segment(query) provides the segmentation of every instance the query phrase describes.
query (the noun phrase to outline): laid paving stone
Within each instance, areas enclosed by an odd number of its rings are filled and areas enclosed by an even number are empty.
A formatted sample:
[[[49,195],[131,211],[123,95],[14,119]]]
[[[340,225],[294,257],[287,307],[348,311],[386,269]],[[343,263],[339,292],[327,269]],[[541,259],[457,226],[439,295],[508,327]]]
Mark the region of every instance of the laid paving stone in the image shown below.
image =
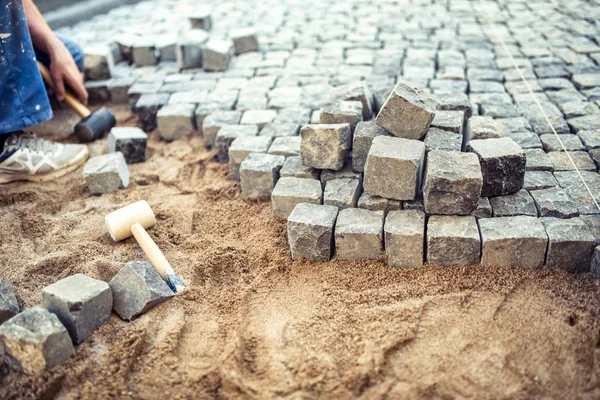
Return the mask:
[[[368,210],[373,211],[383,211],[385,216],[389,211],[396,210],[402,210],[403,206],[402,201],[388,199],[381,197],[377,196],[373,196],[367,193],[362,193],[358,201],[357,206],[359,208]]]
[[[428,264],[444,266],[466,266],[478,264],[480,260],[480,237],[476,219],[471,216],[431,216],[428,221],[427,226],[427,252],[426,256]]]
[[[219,162],[229,162],[229,149],[234,140],[240,137],[248,137],[257,136],[258,132],[258,127],[254,125],[224,125],[219,129],[215,142],[215,146],[217,150],[217,155]]]
[[[551,160],[545,152],[541,149],[525,149],[526,161],[526,171],[544,171],[553,172],[554,168]]]
[[[474,140],[467,143],[467,151],[474,152],[479,157],[483,178],[483,187],[481,195],[486,197],[503,195],[516,193],[523,185],[526,162],[525,154],[522,148],[510,138],[499,138],[495,139],[490,139]]]
[[[488,197],[481,197],[478,202],[477,207],[472,213],[472,217],[473,216],[479,219],[480,218],[491,218],[493,213],[491,204]]]
[[[285,157],[294,156],[299,156],[301,149],[301,138],[298,136],[292,136],[288,137],[278,137],[274,139],[268,151],[269,154],[287,156]]]
[[[204,30],[200,29],[193,29],[184,33],[179,39],[176,46],[176,51],[175,49],[177,63],[180,69],[198,68],[202,66],[202,61],[203,45],[208,41],[209,37],[208,33]]]
[[[425,150],[424,144],[419,141],[383,136],[374,137],[365,166],[364,191],[372,195],[398,200],[414,200],[417,194],[417,188],[421,180]]]
[[[596,243],[600,245],[600,215],[581,215],[579,218],[585,223],[589,230],[596,239]]]
[[[146,156],[147,134],[137,127],[113,127],[108,135],[107,144],[107,153],[120,152],[122,153],[127,164],[131,164],[146,161]]]
[[[137,37],[133,43],[132,48],[132,54],[133,62],[136,66],[140,67],[147,66],[152,66],[158,64],[159,60],[159,54],[155,46],[155,39],[152,37]]]
[[[170,93],[155,93],[153,94],[142,94],[135,104],[135,111],[137,118],[138,126],[146,132],[156,129],[157,125],[157,113],[161,107],[168,103]]]
[[[484,139],[501,138],[506,136],[506,130],[504,125],[499,121],[487,117],[477,116],[473,116],[468,120],[467,124],[466,141]]]
[[[522,215],[527,216],[538,216],[538,212],[534,200],[526,190],[521,190],[513,194],[494,197],[490,197],[489,199],[493,212],[493,217],[505,217]]]
[[[447,151],[460,152],[461,150],[463,138],[455,133],[437,128],[431,127],[427,132],[424,141],[425,147],[427,152],[436,151]],[[356,150],[353,147],[353,158]],[[355,136],[355,142],[356,140],[356,134]]]
[[[335,206],[341,209],[348,208],[355,208],[362,191],[362,186],[360,180],[349,178],[342,178],[338,179],[334,179],[330,180],[325,183],[323,198],[323,204]]]
[[[234,180],[240,180],[240,166],[249,154],[256,153],[267,153],[273,138],[261,136],[243,136],[235,139],[231,144],[228,151],[229,165],[230,178]]]
[[[530,193],[534,200],[540,217],[572,218],[578,216],[579,212],[576,205],[564,189],[557,187],[553,187],[547,189],[537,190]]]
[[[93,80],[103,80],[111,78],[111,72],[114,67],[114,59],[108,46],[95,44],[96,45],[87,45],[83,47],[84,57],[84,64],[83,69],[86,79]]]
[[[261,129],[265,127],[268,123],[272,122],[277,114],[276,110],[249,110],[244,112],[241,119],[240,124],[252,124],[256,125]]]
[[[159,304],[174,296],[173,292],[154,267],[149,262],[141,261],[129,262],[123,267],[120,270],[110,282],[109,286],[112,293],[114,311],[123,319],[129,321],[138,317]]]
[[[268,93],[269,101],[269,108],[284,108],[298,106],[300,102],[302,95],[302,88],[298,87],[286,87],[282,88],[277,88],[273,89]]]
[[[205,71],[224,71],[228,69],[233,53],[233,45],[231,41],[216,39],[210,39],[203,48],[202,59],[202,66]]]
[[[111,79],[108,88],[110,92],[110,98],[112,103],[117,104],[127,104],[129,101],[128,93],[130,89],[134,83],[134,79],[130,77],[120,77]]]
[[[312,113],[311,109],[307,108],[299,107],[288,107],[280,109],[273,123],[293,123],[298,125],[302,125],[310,123],[311,113]]]
[[[357,172],[364,172],[364,167],[368,153],[374,138],[378,136],[389,136],[390,134],[385,129],[380,127],[372,121],[365,121],[358,123],[354,131],[352,149],[352,169]]]
[[[461,111],[451,111],[437,110],[433,119],[431,123],[431,127],[437,128],[455,133],[462,137],[463,133],[464,119],[464,113]]]
[[[86,163],[83,169],[83,178],[91,194],[101,194],[114,192],[120,189],[125,188],[129,185],[130,177],[130,173],[122,152],[115,152],[90,158]]]
[[[325,170],[321,170],[321,174],[320,178],[323,185],[329,180],[338,179],[348,178],[360,180],[361,184],[363,180],[362,178],[362,174],[358,172],[352,171],[351,160],[347,159],[345,162],[343,167],[339,171],[326,169]]]
[[[596,171],[596,165],[586,151],[569,151],[568,154],[563,151],[553,151],[548,153],[547,153],[553,165],[554,171],[571,171],[577,169],[581,171]]]
[[[157,93],[162,85],[162,82],[154,82],[150,83],[142,82],[137,82],[130,86],[127,93],[128,100],[131,110],[135,112],[137,103],[142,96],[148,94],[159,94],[159,97],[156,97],[156,101],[160,105],[168,103],[168,94],[162,93]],[[155,97],[148,97],[143,101],[149,106],[155,101]],[[142,106],[144,105],[142,102]]]
[[[319,169],[326,169],[339,170],[343,167],[345,159],[352,144],[352,134],[350,128],[350,124],[319,124],[303,126],[300,132],[301,138],[301,144],[300,153],[301,161],[304,165]]]
[[[278,180],[271,197],[273,213],[274,217],[280,219],[287,219],[296,205],[301,203],[322,204],[322,189],[321,184],[318,180],[290,177],[283,177]]]
[[[513,104],[487,104],[481,106],[481,115],[487,117],[504,119],[507,118],[516,118],[522,116],[517,106]]]
[[[548,238],[543,226],[538,218],[527,216],[513,216],[511,217],[490,218],[480,219],[478,222],[481,234],[482,248],[482,255],[481,264],[502,267],[539,268],[544,265]]]
[[[19,313],[19,305],[16,297],[14,291],[14,289],[10,282],[4,280],[0,280],[0,325],[14,316]],[[0,359],[1,361],[1,354]]]
[[[195,130],[195,125],[194,112],[197,107],[193,104],[179,103],[181,104],[168,104],[162,107],[157,113],[157,132],[160,137],[167,141],[173,141]]]
[[[594,114],[578,117],[568,119],[567,122],[569,126],[573,132],[586,131],[596,130],[600,129],[600,119],[597,115]]]
[[[212,27],[212,17],[211,15],[212,9],[210,5],[201,4],[195,7],[190,16],[189,19],[192,29],[201,29],[206,31],[210,31]]]
[[[238,111],[216,111],[207,115],[202,122],[202,133],[204,138],[205,146],[208,148],[215,146],[217,134],[221,128],[226,125],[235,125],[239,123],[243,114]]]
[[[79,344],[109,320],[113,305],[113,299],[109,285],[105,282],[80,274],[75,274],[45,287],[42,291],[42,306],[52,313],[56,314],[69,333],[74,344]]]
[[[362,103],[358,101],[338,101],[329,103],[321,107],[320,120],[320,124],[343,124],[347,123],[350,124],[351,132],[355,130],[357,123],[362,120]]]
[[[566,189],[569,195],[578,207],[579,212],[583,215],[596,214],[600,214],[600,211],[594,202],[587,188],[589,188],[596,201],[600,201],[600,174],[590,171],[580,171],[581,176],[575,171],[558,171],[553,174],[562,188]],[[583,185],[582,179],[586,182],[587,187]]]
[[[335,227],[335,245],[337,258],[341,260],[374,259],[378,259],[383,249],[383,232],[384,216],[382,212],[371,211],[363,209],[351,208],[340,210]]]
[[[546,266],[548,267],[565,269],[572,272],[585,272],[590,271],[591,261],[594,249],[596,245],[596,240],[585,224],[580,218],[562,219],[558,218],[546,217],[547,218],[539,218],[545,229],[549,239],[546,258]]]
[[[314,204],[300,203],[294,208],[287,221],[288,240],[290,247],[292,259],[295,260],[301,257],[313,262],[325,262],[331,260],[334,227],[338,214],[338,208],[330,205],[318,205]]]
[[[558,183],[551,172],[547,171],[531,171],[527,170],[525,173],[523,188],[528,191],[534,191],[539,190],[546,189],[559,186]]]
[[[578,89],[581,90],[594,88],[600,86],[600,74],[574,74],[572,77],[573,82]]]
[[[483,184],[483,178],[478,158],[475,154],[455,152],[431,151],[428,155],[423,192],[425,211],[429,214],[468,215],[475,210],[479,201]]]
[[[580,131],[576,134],[584,145],[587,151],[600,148],[600,130],[596,130],[592,131]]]
[[[469,119],[472,115],[472,105],[469,99],[469,96],[464,93],[449,93],[445,94],[436,94],[436,98],[438,102],[437,110],[452,110],[463,111],[465,119]]]
[[[570,131],[569,127],[564,119],[562,114],[556,105],[546,101],[542,101],[540,104],[545,114],[548,118],[552,126],[548,125],[548,121],[535,102],[520,103],[519,107],[524,116],[528,119],[534,131],[539,134],[548,133],[553,133],[552,127],[555,129],[557,133],[569,133]]]
[[[280,172],[280,177],[291,177],[313,179],[320,179],[321,171],[308,166],[304,166],[301,162],[299,156],[290,156],[285,159],[285,162]]]
[[[259,50],[259,46],[256,33],[254,29],[250,28],[240,28],[234,30],[230,32],[230,37],[234,44],[235,54],[241,54],[249,52],[254,52]]]
[[[242,197],[246,200],[269,200],[273,190],[278,180],[286,161],[285,157],[267,154],[257,153],[253,153],[248,155],[242,163],[239,170],[242,193]]]
[[[362,119],[367,121],[373,118],[373,96],[367,86],[362,82],[353,82],[348,84],[336,87],[330,91],[330,102],[347,101],[359,101],[362,105]]]
[[[540,135],[540,139],[543,145],[543,148],[546,152],[563,151],[563,144],[567,151],[582,151],[585,149],[583,143],[577,135],[569,134],[559,134],[557,139],[557,135],[551,134],[544,134]]]
[[[111,101],[111,93],[109,87],[111,80],[104,80],[102,81],[89,81],[84,83],[84,86],[88,93],[88,100],[90,104],[102,103]]]
[[[208,95],[208,91],[200,91],[192,90],[190,91],[186,91],[176,92],[172,93],[169,99],[168,104],[179,104],[184,103],[197,105],[204,102]]]
[[[600,148],[598,149],[590,149],[588,152],[589,156],[591,157],[597,168],[598,169],[600,169]]]
[[[375,120],[377,124],[399,137],[407,139],[421,139],[426,133],[434,117],[436,109],[439,103],[428,93],[421,89],[416,87],[405,81],[399,80],[397,84],[380,111]]]
[[[0,326],[0,348],[4,348],[5,354],[4,361],[11,369],[31,375],[35,375],[61,364],[73,354],[74,350],[72,342],[67,331],[56,315],[52,314],[42,307],[34,307],[25,310]]]
[[[259,136],[266,136],[274,138],[281,137],[294,136],[298,136],[300,127],[297,123],[293,122],[279,122],[275,121],[265,125],[265,127],[260,131]]]
[[[414,210],[401,210],[399,211],[390,211],[387,215],[384,226],[385,248],[388,264],[395,267],[418,267],[422,266],[424,259],[425,215],[422,211]]]

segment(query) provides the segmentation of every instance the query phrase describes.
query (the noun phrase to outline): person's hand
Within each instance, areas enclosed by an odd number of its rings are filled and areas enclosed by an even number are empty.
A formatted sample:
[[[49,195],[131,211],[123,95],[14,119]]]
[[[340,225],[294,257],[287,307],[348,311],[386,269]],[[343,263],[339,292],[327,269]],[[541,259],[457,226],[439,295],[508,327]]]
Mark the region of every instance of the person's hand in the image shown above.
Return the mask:
[[[65,83],[70,88],[74,95],[78,97],[83,104],[87,106],[88,97],[88,93],[83,84],[83,77],[69,51],[61,41],[57,39],[48,47],[48,53],[50,57],[50,70],[52,78],[54,82],[54,91],[59,102],[65,100]]]

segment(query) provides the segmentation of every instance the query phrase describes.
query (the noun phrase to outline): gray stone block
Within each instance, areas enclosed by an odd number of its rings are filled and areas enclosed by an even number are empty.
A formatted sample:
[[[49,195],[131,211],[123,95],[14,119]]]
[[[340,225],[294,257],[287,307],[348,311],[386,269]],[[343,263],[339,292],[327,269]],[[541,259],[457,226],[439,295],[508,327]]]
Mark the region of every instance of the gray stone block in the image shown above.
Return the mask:
[[[335,206],[341,209],[348,208],[355,208],[362,190],[362,186],[360,180],[349,178],[331,179],[325,183],[325,188],[323,196],[323,204]]]
[[[108,46],[100,44],[90,44],[83,47],[84,57],[84,67],[83,71],[87,79],[92,80],[103,80],[111,78],[111,72],[114,67],[114,59]]]
[[[381,109],[375,120],[375,122],[395,135],[402,138],[409,139],[421,139],[426,133],[434,117],[438,102],[429,94],[422,89],[416,87],[405,81],[399,80],[392,92]]]
[[[129,321],[143,314],[153,307],[172,297],[174,293],[156,270],[149,262],[133,261],[126,264],[108,284],[112,293],[114,311],[123,319]]]
[[[290,156],[285,159],[285,162],[280,172],[280,177],[291,177],[313,179],[320,179],[321,171],[308,166],[304,166],[301,162],[299,156]]]
[[[148,37],[138,37],[133,41],[131,49],[133,61],[134,65],[138,67],[151,66],[158,64],[159,60],[159,54],[155,46],[155,38],[150,36]]]
[[[557,135],[551,134],[544,134],[539,136],[543,146],[543,149],[547,152],[564,151],[563,146],[564,145],[567,151],[581,151],[586,150],[580,139],[577,135],[569,134],[561,134]]]
[[[288,241],[290,246],[292,259],[295,260],[301,257],[313,262],[325,262],[330,260],[332,252],[333,236],[334,225],[338,214],[338,208],[333,206],[302,203],[296,205],[287,220]]]
[[[440,151],[447,151],[460,152],[462,147],[463,140],[462,136],[450,131],[440,129],[431,127],[428,130],[425,137],[424,142],[427,152],[439,150]],[[354,155],[354,148],[353,153]]]
[[[600,174],[590,171],[580,171],[581,177],[579,175],[576,171],[565,171],[561,172],[555,172],[554,175],[562,188],[566,189],[571,198],[577,206],[581,215],[599,214],[600,212],[587,189],[583,184],[582,179],[583,178],[595,199],[600,199]]]
[[[415,210],[402,210],[398,211],[390,211],[385,220],[384,230],[385,242],[385,248],[388,264],[395,267],[418,267],[423,264],[424,256],[425,213]]]
[[[585,223],[589,230],[596,239],[596,243],[600,246],[600,215],[581,215],[579,218]]]
[[[579,216],[578,208],[569,195],[564,189],[556,187],[546,189],[533,191],[530,193],[534,200],[540,217],[572,218],[573,217]]]
[[[287,177],[285,178],[280,178],[274,188],[271,197],[273,212],[274,217],[280,219],[287,219],[297,204],[301,203],[322,204],[322,188],[320,182],[313,179],[308,179]]]
[[[202,66],[202,51],[204,43],[208,40],[209,36],[206,31],[199,29],[193,29],[188,31],[181,37],[179,39],[177,43],[175,52],[178,65],[180,69],[198,68]]]
[[[352,143],[352,134],[350,128],[350,124],[319,124],[317,125],[308,125],[301,128],[301,142],[300,155],[302,164],[319,169],[326,169],[341,170]]]
[[[511,217],[489,218],[479,220],[482,244],[482,265],[505,267],[538,268],[544,266],[548,238],[543,226],[538,218],[527,216],[515,216]]]
[[[417,189],[420,184],[423,167],[423,162],[425,151],[425,145],[419,141],[383,136],[379,136],[373,139],[372,145],[369,151],[365,167],[364,186],[364,191],[372,195],[398,200],[414,200],[417,194]]]
[[[233,46],[231,41],[228,41],[216,39],[210,39],[203,48],[202,64],[205,71],[225,71],[228,69],[233,53]]]
[[[565,269],[571,272],[585,272],[590,270],[591,261],[596,242],[595,238],[589,230],[585,223],[579,218],[563,219],[548,217],[539,219],[543,224],[549,239],[546,258],[546,266]]]
[[[425,210],[429,214],[462,215],[469,215],[475,210],[480,199],[483,183],[483,179],[479,161],[476,155],[471,153],[436,151],[430,151],[428,155],[423,193]]]
[[[198,4],[200,5],[195,5],[191,15],[189,17],[190,24],[193,29],[201,29],[206,31],[210,31],[212,27],[212,19],[211,14],[212,10],[212,6],[207,4]]]
[[[472,116],[467,123],[467,128],[466,141],[484,139],[501,138],[506,136],[506,130],[504,125],[499,121],[491,118],[479,116]]]
[[[0,280],[0,326],[6,321],[15,316],[19,311],[19,305],[16,297],[14,291],[14,289],[10,282],[4,280]],[[0,351],[0,361],[1,359],[1,349]]]
[[[526,171],[544,171],[553,172],[554,168],[552,162],[546,153],[541,149],[525,149],[526,161]]]
[[[589,131],[578,131],[577,135],[585,146],[585,149],[588,151],[600,148],[600,128],[599,130]]]
[[[463,134],[464,118],[464,112],[460,111],[444,110],[437,110],[433,119],[431,123],[431,127],[436,128],[455,133],[462,138]]]
[[[25,310],[0,326],[0,348],[5,348],[5,362],[11,369],[31,375],[38,374],[46,369],[50,369],[66,361],[74,352],[73,344],[66,329],[55,315],[40,307],[34,307]]]
[[[169,141],[177,139],[195,130],[195,126],[194,113],[196,106],[193,104],[179,103],[181,104],[168,104],[161,108],[157,113],[157,132],[162,139]]]
[[[240,124],[252,124],[257,125],[259,129],[263,129],[266,125],[273,121],[277,114],[276,110],[248,110],[243,113]]]
[[[436,98],[439,103],[437,107],[438,110],[458,110],[463,111],[465,119],[469,119],[472,114],[472,105],[470,101],[468,96],[464,93],[447,93],[445,94],[437,94]]]
[[[347,178],[358,179],[362,184],[362,174],[358,172],[353,171],[352,166],[351,160],[347,159],[344,164],[343,168],[337,171],[328,169],[322,170],[320,176],[321,182],[324,186],[327,181],[335,179]]]
[[[480,260],[480,237],[477,223],[474,217],[470,216],[431,216],[428,221],[427,228],[427,262],[430,264],[444,266],[468,266],[478,264]]]
[[[538,214],[534,200],[526,190],[519,190],[517,193],[489,198],[492,208],[494,217],[503,217],[516,216],[520,215],[537,217]]]
[[[287,136],[285,137],[276,137],[269,148],[268,153],[275,155],[281,155],[287,157],[293,156],[297,156],[300,154],[301,144],[301,138],[298,136]]]
[[[242,113],[238,111],[216,111],[209,114],[203,119],[202,125],[202,133],[204,138],[205,146],[208,148],[215,146],[217,135],[222,126],[229,125],[235,125],[239,123],[241,119]]]
[[[128,187],[130,179],[130,173],[122,152],[116,152],[90,158],[85,165],[83,169],[83,177],[88,188],[92,194],[101,194],[114,192],[119,189]]]
[[[347,208],[339,212],[335,228],[335,242],[337,258],[341,260],[374,259],[378,259],[383,249],[382,241],[384,216],[382,212],[378,212],[354,208]]]
[[[300,127],[297,123],[293,122],[279,122],[275,121],[265,125],[265,127],[260,131],[259,136],[266,136],[274,138],[281,137],[289,137],[298,136]]]
[[[230,36],[233,41],[236,54],[240,54],[250,52],[258,51],[259,46],[257,36],[255,30],[251,28],[240,28],[230,32]]]
[[[362,82],[358,81],[359,82],[354,82],[344,85],[336,87],[330,91],[330,99],[332,102],[341,101],[360,101],[362,105],[362,110],[363,120],[367,121],[372,119],[373,113],[373,96],[367,86]]]
[[[137,116],[137,120],[138,126],[147,132],[156,129],[157,125],[157,111],[167,103],[170,95],[169,93],[152,93],[150,94],[142,94],[135,104],[135,112]]]
[[[534,191],[539,190],[546,189],[558,186],[558,183],[551,172],[545,171],[526,171],[525,174],[523,189],[530,191]]]
[[[285,157],[259,153],[252,153],[247,156],[240,166],[240,176],[242,193],[242,197],[247,200],[266,200],[270,199],[273,190],[280,176],[280,171],[284,165]]]
[[[397,200],[392,200],[377,196],[373,196],[367,193],[362,193],[358,201],[357,206],[359,208],[368,210],[373,211],[383,211],[385,216],[389,211],[396,210],[402,210],[403,206],[402,202]]]
[[[357,124],[362,120],[362,103],[358,101],[338,101],[329,103],[321,107],[320,120],[320,124],[350,124],[351,132],[354,132]]]
[[[107,153],[120,152],[122,153],[127,164],[142,162],[146,161],[146,154],[147,134],[137,127],[113,127],[108,135],[107,144]]]
[[[219,162],[229,162],[229,148],[235,139],[242,137],[248,137],[257,136],[258,132],[258,128],[253,125],[224,125],[219,129],[216,139],[217,154]]]
[[[236,180],[240,180],[239,171],[240,166],[249,154],[254,153],[266,153],[272,141],[270,137],[253,136],[237,137],[231,144],[228,151],[229,165],[230,178]]]
[[[481,197],[478,202],[477,207],[473,212],[472,215],[477,218],[491,218],[493,213],[491,204],[488,197]]]
[[[352,149],[352,169],[357,172],[364,172],[364,168],[366,161],[373,139],[378,136],[391,136],[385,129],[380,127],[372,121],[364,121],[357,124],[354,131]]]
[[[567,152],[561,151],[553,151],[548,153],[547,153],[552,163],[554,171],[574,171],[577,169],[581,171],[596,171],[596,165],[586,151],[571,151]]]
[[[516,193],[523,186],[526,163],[525,153],[521,147],[510,138],[499,138],[495,139],[474,140],[467,143],[467,151],[474,152],[479,157],[483,178],[483,187],[481,195],[486,197],[491,196],[497,196]]]
[[[82,274],[75,274],[45,287],[42,291],[42,306],[52,313],[56,314],[69,333],[75,345],[82,342],[101,326],[108,322],[112,310],[113,300],[110,287],[106,282],[97,280]]]

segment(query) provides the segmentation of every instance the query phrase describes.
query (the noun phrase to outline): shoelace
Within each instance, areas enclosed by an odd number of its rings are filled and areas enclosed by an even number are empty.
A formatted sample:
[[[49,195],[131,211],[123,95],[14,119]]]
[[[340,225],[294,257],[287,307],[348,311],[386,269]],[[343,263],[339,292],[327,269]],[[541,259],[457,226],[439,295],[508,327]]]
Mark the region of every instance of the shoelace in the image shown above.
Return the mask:
[[[56,149],[56,144],[37,137],[34,133],[24,133],[19,135],[15,135],[14,138],[9,145],[11,147],[21,148],[25,148],[30,150],[34,152],[39,152],[44,154],[49,153],[54,153]]]

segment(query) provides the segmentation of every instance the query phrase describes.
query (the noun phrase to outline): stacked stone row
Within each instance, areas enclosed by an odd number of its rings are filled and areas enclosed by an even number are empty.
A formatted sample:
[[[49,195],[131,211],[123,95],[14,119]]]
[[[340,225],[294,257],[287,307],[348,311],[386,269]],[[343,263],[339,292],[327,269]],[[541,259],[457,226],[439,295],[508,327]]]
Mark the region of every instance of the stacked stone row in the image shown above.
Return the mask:
[[[11,369],[33,375],[61,364],[67,360],[75,351],[74,345],[80,344],[108,321],[113,310],[124,320],[130,321],[173,296],[173,292],[152,265],[147,262],[128,262],[109,283],[98,280],[82,274],[75,274],[49,285],[42,290],[42,302],[40,306],[28,308],[21,311],[13,287],[9,282],[0,280],[0,364],[5,363]]]

